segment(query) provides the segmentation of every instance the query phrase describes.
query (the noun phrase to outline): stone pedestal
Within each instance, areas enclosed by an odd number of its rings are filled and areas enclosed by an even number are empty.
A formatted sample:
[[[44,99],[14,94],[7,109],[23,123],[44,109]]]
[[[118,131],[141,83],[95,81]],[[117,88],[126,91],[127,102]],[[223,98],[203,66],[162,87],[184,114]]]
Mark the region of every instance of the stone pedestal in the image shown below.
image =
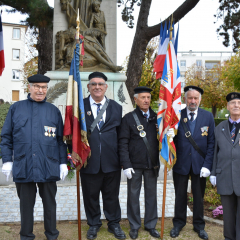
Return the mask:
[[[125,84],[126,78],[125,74],[121,73],[113,73],[105,72],[107,73],[103,73],[107,76],[108,80],[107,82],[108,88],[106,93],[106,97],[107,97],[114,100],[121,105],[122,105],[123,109],[123,116],[127,113],[131,111],[133,111],[133,106],[129,95]],[[49,87],[48,91],[50,91],[52,87],[54,87],[57,83],[64,82],[66,83],[68,80],[69,72],[65,71],[48,71],[45,75],[49,77],[51,80],[49,83]],[[63,119],[65,118],[66,96],[66,92],[58,94],[58,96],[52,103],[59,108],[62,114]],[[80,74],[82,85],[82,89],[84,98],[88,97],[89,94],[87,89],[88,79],[90,72],[81,72]]]

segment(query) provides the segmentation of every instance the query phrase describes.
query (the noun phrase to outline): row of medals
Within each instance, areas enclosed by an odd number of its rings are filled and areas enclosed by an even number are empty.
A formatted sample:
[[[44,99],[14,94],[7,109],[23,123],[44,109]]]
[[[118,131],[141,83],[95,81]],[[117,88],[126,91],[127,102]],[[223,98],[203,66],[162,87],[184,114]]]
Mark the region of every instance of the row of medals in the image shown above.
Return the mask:
[[[46,136],[52,137],[50,136],[55,137],[56,133],[55,135],[56,127],[54,127],[44,126],[45,133],[45,137]],[[51,133],[52,131],[52,135]]]

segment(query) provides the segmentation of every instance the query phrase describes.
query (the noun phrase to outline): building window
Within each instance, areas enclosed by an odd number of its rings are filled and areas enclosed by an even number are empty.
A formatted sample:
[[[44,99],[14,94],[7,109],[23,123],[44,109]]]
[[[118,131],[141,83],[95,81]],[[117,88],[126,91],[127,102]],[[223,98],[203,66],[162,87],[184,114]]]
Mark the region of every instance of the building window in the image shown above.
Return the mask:
[[[186,67],[186,60],[180,60],[180,67]]]
[[[186,85],[185,82],[181,82],[181,88],[183,89],[185,86]]]
[[[20,39],[20,28],[13,28],[13,39]]]
[[[13,49],[13,60],[20,60],[20,50],[18,49]]]
[[[12,70],[12,79],[15,80],[19,80],[20,78],[20,70]]]
[[[180,77],[185,78],[185,72],[180,72]]]
[[[217,66],[217,65],[221,63],[219,61],[213,62],[214,61],[210,62],[205,62],[205,68],[206,70],[210,70]]]
[[[196,65],[197,67],[201,67],[202,65],[202,61],[200,60],[196,60]]]
[[[12,90],[12,101],[19,101],[19,90]]]

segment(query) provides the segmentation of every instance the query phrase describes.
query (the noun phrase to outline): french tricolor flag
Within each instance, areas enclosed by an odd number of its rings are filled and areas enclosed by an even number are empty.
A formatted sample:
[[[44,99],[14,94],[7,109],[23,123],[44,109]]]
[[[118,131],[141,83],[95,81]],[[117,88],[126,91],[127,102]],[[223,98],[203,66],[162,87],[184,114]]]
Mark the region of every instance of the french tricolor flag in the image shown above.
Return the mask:
[[[5,67],[4,53],[3,38],[3,34],[2,25],[1,14],[0,16],[0,76],[2,76],[2,73]]]

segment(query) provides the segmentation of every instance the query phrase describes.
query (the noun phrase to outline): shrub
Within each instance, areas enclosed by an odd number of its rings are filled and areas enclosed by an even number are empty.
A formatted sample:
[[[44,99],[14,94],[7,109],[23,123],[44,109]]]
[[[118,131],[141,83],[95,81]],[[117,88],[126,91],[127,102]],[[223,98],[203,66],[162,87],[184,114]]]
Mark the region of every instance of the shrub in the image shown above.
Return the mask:
[[[219,194],[217,194],[217,188],[212,186],[208,176],[207,180],[205,192],[204,200],[208,202],[212,205],[217,206],[215,205],[220,205],[221,203],[221,198]]]

